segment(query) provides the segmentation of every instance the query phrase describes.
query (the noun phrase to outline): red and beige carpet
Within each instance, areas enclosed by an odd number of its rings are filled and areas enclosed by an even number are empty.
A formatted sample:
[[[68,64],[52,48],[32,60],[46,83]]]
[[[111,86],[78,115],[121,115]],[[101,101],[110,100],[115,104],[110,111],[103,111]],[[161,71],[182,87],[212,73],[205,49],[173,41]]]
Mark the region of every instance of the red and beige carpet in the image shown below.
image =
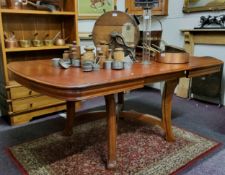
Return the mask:
[[[74,134],[70,137],[63,137],[60,131],[58,132],[33,141],[14,146],[9,149],[11,155],[18,166],[24,174],[39,175],[126,175],[130,174],[152,175],[171,174],[179,171],[183,168],[192,163],[197,159],[202,157],[211,151],[218,147],[219,143],[207,139],[182,129],[176,127],[172,127],[176,137],[176,142],[172,143],[169,143],[164,140],[163,132],[159,127],[146,125],[130,121],[119,121],[118,127],[117,148],[117,169],[114,171],[105,170],[107,150],[107,133],[105,120],[101,119],[101,120],[94,121],[76,126],[74,128]]]

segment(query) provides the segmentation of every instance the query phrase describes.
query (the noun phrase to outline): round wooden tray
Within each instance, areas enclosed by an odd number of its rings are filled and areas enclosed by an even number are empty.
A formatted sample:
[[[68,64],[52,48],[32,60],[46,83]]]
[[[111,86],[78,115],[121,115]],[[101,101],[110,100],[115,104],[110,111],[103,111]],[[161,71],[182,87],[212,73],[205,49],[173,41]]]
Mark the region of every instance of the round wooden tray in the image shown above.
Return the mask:
[[[111,11],[105,13],[97,19],[92,32],[92,37],[95,45],[97,45],[101,43],[99,42],[105,41],[106,43],[110,43],[111,35],[111,33],[116,32],[117,32],[123,36],[126,43],[129,47],[135,47],[138,43],[140,36],[140,34],[138,26],[136,22],[131,16],[126,13],[119,11]]]

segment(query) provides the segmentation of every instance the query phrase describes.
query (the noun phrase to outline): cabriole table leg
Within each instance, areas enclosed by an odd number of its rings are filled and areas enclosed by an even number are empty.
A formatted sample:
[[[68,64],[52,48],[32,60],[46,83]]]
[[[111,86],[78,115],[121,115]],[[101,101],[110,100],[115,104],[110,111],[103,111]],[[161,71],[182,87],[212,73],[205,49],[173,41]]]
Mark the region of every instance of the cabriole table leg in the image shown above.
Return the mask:
[[[166,136],[166,140],[170,142],[175,141],[175,138],[172,131],[171,113],[172,103],[172,98],[174,93],[175,87],[176,87],[178,83],[178,79],[173,79],[175,80],[170,80],[166,81],[164,87],[162,97],[162,123],[165,130]]]

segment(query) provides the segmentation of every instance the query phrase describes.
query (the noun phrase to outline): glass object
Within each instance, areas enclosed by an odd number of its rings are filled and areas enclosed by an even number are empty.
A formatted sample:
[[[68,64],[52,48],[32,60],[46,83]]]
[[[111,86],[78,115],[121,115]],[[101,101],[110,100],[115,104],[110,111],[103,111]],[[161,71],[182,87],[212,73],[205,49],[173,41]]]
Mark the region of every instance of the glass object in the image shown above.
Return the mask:
[[[148,9],[146,8],[150,9],[154,7],[154,5],[158,3],[158,0],[135,0],[135,6],[138,7],[142,7],[144,9]]]
[[[151,10],[150,8],[146,8],[145,10],[144,8],[143,15],[143,45],[142,62],[144,64],[150,64],[150,50],[148,49],[151,45]]]

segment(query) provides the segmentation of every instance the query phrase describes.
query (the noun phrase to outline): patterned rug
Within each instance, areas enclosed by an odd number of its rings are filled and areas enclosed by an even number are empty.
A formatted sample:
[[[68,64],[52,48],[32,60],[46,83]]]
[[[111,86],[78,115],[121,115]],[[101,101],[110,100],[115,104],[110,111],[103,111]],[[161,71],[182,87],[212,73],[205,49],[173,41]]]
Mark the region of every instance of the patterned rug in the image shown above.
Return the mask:
[[[105,170],[107,152],[106,121],[102,119],[100,120],[94,121],[76,126],[74,128],[74,133],[72,137],[63,137],[60,131],[42,138],[41,138],[9,148],[10,154],[23,172],[23,174],[40,175],[121,175],[119,174],[128,175],[134,174],[145,175],[156,175],[171,174],[177,172],[191,163],[193,163],[197,158],[201,158],[219,145],[218,143],[207,139],[182,129],[176,127],[172,127],[176,137],[176,142],[172,143],[166,142],[163,138],[164,133],[159,127],[147,125],[131,121],[120,120],[118,124],[117,149],[117,169],[113,171]]]

